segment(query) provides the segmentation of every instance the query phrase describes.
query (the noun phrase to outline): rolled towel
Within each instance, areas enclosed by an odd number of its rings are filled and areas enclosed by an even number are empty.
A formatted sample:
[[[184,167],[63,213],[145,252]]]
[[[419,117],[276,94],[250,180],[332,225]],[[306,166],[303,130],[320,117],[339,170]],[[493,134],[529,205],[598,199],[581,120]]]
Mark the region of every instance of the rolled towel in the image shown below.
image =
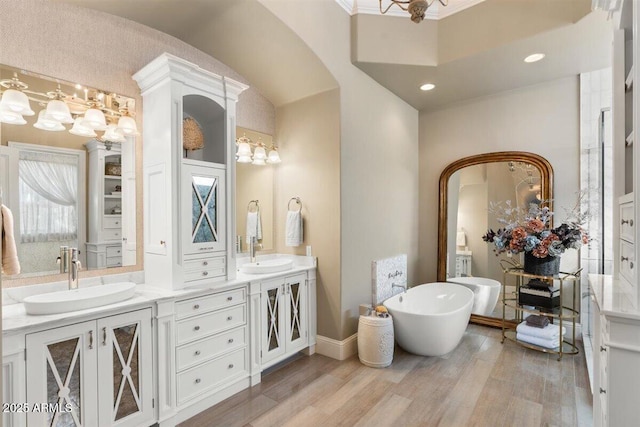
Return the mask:
[[[285,232],[285,246],[293,247],[301,245],[303,242],[303,223],[302,216],[300,211],[288,211],[287,214]]]
[[[543,328],[528,326],[524,320],[516,327],[516,331],[519,333],[544,339],[557,339],[560,334],[560,330],[559,326],[554,324],[550,324]],[[563,326],[562,331],[562,335],[565,335],[566,330]]]
[[[535,315],[529,315],[526,319],[526,324],[529,326],[535,327],[542,328],[546,327],[550,322],[549,323],[549,319],[547,316]]]
[[[559,348],[560,339],[558,336],[554,339],[550,339],[539,337],[531,336],[526,334],[518,333],[517,332],[516,337],[517,340],[525,342],[550,349],[554,349]]]

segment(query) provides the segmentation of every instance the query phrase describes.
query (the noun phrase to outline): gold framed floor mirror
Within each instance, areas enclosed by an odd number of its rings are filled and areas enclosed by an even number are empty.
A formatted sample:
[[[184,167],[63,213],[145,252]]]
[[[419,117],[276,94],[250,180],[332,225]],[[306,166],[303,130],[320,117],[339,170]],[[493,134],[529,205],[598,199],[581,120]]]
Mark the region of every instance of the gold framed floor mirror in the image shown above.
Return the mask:
[[[543,157],[534,153],[515,151],[503,151],[474,155],[457,160],[446,167],[441,174],[439,181],[438,250],[437,271],[437,280],[442,281],[456,277],[473,277],[494,279],[504,286],[501,262],[506,256],[496,257],[490,245],[483,241],[482,237],[489,228],[498,229],[499,225],[489,212],[489,203],[511,200],[514,205],[521,206],[544,201],[552,208],[553,190],[553,170],[551,164]],[[470,322],[496,327],[502,326],[502,302],[498,299],[495,308],[486,310],[482,314],[472,313]],[[515,261],[508,258],[507,262]],[[510,316],[505,313],[507,320]]]

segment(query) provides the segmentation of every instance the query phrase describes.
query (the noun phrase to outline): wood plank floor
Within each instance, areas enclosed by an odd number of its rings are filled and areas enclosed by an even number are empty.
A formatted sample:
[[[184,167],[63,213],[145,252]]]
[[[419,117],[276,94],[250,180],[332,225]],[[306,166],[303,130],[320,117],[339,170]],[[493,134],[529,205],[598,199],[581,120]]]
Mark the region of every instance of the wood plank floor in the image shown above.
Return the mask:
[[[261,427],[266,426],[396,426],[571,426],[586,427],[592,425],[592,409],[587,370],[582,349],[578,355],[565,357],[559,362],[555,356],[523,348],[511,342],[500,343],[500,330],[471,324],[459,346],[451,353],[442,357],[425,357],[412,355],[396,347],[392,366],[382,369],[369,368],[361,364],[356,356],[344,361],[337,361],[320,355],[302,356],[279,368],[263,375],[261,384],[237,394],[181,424],[182,427],[237,426]]]

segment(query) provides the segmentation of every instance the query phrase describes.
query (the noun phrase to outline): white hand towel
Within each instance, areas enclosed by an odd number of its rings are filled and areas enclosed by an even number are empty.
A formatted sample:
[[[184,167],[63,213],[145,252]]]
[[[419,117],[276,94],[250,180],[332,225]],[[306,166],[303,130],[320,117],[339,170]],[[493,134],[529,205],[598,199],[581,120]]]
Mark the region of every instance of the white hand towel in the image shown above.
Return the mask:
[[[517,340],[522,341],[543,347],[552,349],[559,348],[559,336],[555,339],[549,339],[527,335],[521,333],[517,333],[516,336]]]
[[[4,205],[0,205],[0,231],[2,255],[1,264],[1,269],[4,274],[11,275],[20,274],[20,266],[13,231],[13,217],[9,208]]]
[[[246,243],[249,244],[252,237],[255,237],[257,241],[262,239],[262,235],[261,220],[260,212],[259,210],[255,212],[247,212],[246,229]]]
[[[516,331],[521,334],[523,334],[544,339],[550,339],[557,340],[560,334],[560,330],[558,325],[554,324],[548,324],[545,328],[540,328],[527,325],[525,320],[516,326]],[[566,334],[566,330],[563,326],[562,331],[562,335]]]
[[[303,242],[303,231],[302,216],[300,211],[288,211],[287,213],[285,233],[285,245],[288,246],[293,247],[301,245]]]

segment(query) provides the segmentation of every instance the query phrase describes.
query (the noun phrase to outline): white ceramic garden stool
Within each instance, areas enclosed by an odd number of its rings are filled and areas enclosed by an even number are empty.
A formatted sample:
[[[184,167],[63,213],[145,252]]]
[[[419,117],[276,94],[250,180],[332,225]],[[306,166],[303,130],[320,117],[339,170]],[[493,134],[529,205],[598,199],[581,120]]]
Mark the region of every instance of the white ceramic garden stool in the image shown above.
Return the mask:
[[[379,317],[374,314],[372,315],[361,315],[359,321],[357,338],[358,344],[358,353],[360,361],[365,365],[370,367],[381,368],[389,366],[392,362],[394,349],[394,334],[392,317]]]

